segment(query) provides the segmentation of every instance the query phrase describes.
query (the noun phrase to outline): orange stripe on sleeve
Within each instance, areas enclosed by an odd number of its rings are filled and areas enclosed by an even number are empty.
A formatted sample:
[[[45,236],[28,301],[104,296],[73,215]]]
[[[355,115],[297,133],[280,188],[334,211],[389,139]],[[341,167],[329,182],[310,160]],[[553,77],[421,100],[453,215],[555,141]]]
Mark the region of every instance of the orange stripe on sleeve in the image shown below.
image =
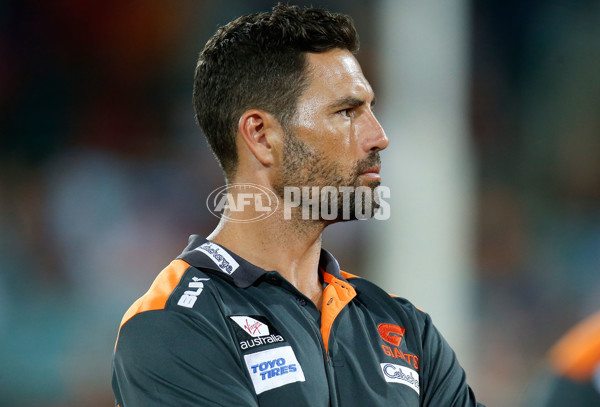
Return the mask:
[[[323,273],[323,279],[328,284],[323,293],[321,312],[321,333],[326,352],[327,354],[330,333],[334,320],[346,305],[356,296],[356,292],[351,285],[334,277],[327,273]]]
[[[600,362],[600,311],[577,325],[563,336],[555,346],[550,351],[550,362],[553,368],[559,373],[574,380],[580,381],[584,381],[589,379]]]
[[[147,311],[163,309],[170,295],[181,279],[183,275],[190,265],[182,260],[178,259],[171,262],[156,278],[149,289],[145,294],[132,304],[123,317],[119,328],[119,332],[123,325],[137,314]]]

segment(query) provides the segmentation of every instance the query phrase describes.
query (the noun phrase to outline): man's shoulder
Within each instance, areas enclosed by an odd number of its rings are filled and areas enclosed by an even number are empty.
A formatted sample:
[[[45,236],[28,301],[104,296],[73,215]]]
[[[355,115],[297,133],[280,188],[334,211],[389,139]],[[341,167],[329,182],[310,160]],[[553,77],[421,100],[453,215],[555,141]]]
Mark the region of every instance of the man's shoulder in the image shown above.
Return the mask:
[[[376,304],[395,310],[400,310],[407,315],[424,322],[428,318],[428,314],[416,306],[408,299],[389,293],[374,282],[364,278],[344,271],[340,271],[340,275],[356,288],[363,301],[367,301],[367,305]]]
[[[166,311],[200,316],[204,314],[198,311],[202,309],[206,310],[216,306],[214,284],[218,279],[214,278],[204,270],[193,266],[181,259],[174,260],[158,274],[148,291],[134,302],[123,316],[120,326],[121,327],[137,316],[148,312],[159,311]]]

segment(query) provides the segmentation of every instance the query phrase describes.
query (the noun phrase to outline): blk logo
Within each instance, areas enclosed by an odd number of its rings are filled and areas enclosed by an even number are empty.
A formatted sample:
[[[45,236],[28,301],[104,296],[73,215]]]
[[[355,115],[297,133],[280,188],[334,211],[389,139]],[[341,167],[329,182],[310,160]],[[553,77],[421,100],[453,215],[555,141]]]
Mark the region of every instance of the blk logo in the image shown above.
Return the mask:
[[[397,347],[399,347],[405,332],[405,328],[395,325],[386,323],[378,325],[378,331],[382,339],[387,342]]]

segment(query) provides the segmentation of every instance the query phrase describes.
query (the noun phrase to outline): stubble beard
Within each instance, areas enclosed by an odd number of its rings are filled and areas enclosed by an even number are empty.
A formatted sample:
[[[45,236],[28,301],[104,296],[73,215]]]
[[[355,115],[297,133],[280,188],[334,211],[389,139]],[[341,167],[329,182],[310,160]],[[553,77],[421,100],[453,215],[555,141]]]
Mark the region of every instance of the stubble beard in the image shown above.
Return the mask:
[[[273,185],[273,189],[278,196],[283,199],[285,187],[319,187],[319,192],[323,187],[330,186],[337,188],[339,192],[339,187],[349,187],[353,190],[347,195],[340,193],[333,209],[331,201],[319,203],[328,206],[329,213],[337,213],[337,217],[327,223],[333,223],[358,219],[355,212],[357,195],[354,191],[357,187],[364,186],[371,189],[371,200],[370,204],[371,212],[367,215],[371,218],[380,205],[375,198],[375,188],[380,185],[379,181],[371,181],[362,186],[360,181],[360,174],[371,167],[380,165],[380,158],[378,152],[371,152],[366,159],[356,162],[348,174],[344,174],[339,163],[333,162],[294,135],[292,131],[286,131],[284,142],[282,168],[278,182]],[[350,210],[347,218],[343,216],[344,199],[348,199],[347,206]],[[365,195],[361,195],[362,208],[369,207]],[[295,218],[301,219],[301,207],[297,207],[297,213]]]

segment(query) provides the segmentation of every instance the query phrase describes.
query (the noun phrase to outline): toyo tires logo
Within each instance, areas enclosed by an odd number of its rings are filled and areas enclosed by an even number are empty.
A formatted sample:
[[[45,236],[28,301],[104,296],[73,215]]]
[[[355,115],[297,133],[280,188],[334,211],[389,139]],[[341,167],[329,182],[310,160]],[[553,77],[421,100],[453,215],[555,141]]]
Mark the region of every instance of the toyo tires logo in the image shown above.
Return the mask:
[[[260,185],[249,183],[235,183],[217,188],[210,193],[206,201],[207,208],[212,214],[218,218],[223,218],[232,222],[245,223],[249,223],[259,221],[265,219],[275,213],[279,205],[279,201],[277,195],[269,189]],[[247,216],[237,216],[235,215],[250,214]]]

